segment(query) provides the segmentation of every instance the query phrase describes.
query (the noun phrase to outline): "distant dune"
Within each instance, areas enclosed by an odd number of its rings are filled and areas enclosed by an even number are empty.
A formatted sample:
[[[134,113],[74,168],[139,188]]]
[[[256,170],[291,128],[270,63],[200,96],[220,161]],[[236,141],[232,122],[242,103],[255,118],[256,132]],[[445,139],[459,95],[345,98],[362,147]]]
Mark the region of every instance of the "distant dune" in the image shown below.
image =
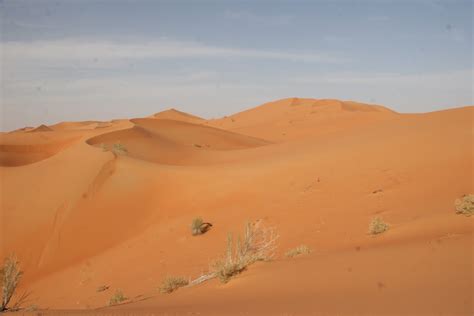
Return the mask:
[[[299,139],[311,136],[315,136],[360,127],[378,121],[386,120],[398,117],[397,113],[381,106],[364,104],[355,102],[324,99],[310,99],[290,98],[267,103],[252,109],[241,112],[228,117],[209,121],[209,125],[230,130],[244,134],[277,141],[283,141]]]
[[[473,106],[422,114],[401,114],[384,107],[348,101],[291,98],[271,102],[221,119],[207,120],[172,109],[148,117],[100,122],[69,122],[0,134],[0,164],[2,225],[0,257],[15,251],[25,273],[18,293],[29,291],[28,303],[37,305],[43,313],[141,314],[166,313],[175,315],[201,314],[298,315],[319,314],[472,315],[474,311],[473,218],[455,214],[454,201],[465,194],[474,193],[473,145]],[[164,277],[171,275],[195,279],[208,269],[210,263],[224,253],[227,233],[240,233],[247,220],[261,220],[278,231],[279,237],[275,260],[256,263],[224,285],[215,279],[193,287],[182,288],[171,294],[160,294],[158,288]],[[213,224],[212,229],[201,236],[191,236],[190,223],[197,216]],[[381,217],[389,226],[388,231],[376,236],[369,234],[369,224],[374,217]],[[108,307],[109,300],[118,288],[127,296],[126,304]],[[312,253],[289,258],[284,253],[300,245],[307,245]]]
[[[159,119],[163,119],[180,121],[192,123],[200,123],[204,121],[204,119],[190,114],[179,111],[175,109],[171,109],[160,112],[159,112],[151,116],[151,118]]]

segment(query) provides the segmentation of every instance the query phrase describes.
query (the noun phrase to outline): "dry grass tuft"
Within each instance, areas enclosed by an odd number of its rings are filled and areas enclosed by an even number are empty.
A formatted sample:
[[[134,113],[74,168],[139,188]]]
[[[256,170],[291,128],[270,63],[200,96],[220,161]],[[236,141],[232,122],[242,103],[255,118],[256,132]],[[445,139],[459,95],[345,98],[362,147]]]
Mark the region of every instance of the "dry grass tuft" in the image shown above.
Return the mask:
[[[456,213],[461,214],[462,214],[469,217],[470,216],[474,215],[474,194],[467,194],[469,195],[465,195],[461,198],[455,200],[455,205]]]
[[[120,303],[126,300],[127,298],[127,296],[126,298],[121,290],[116,290],[115,294],[110,298],[109,305],[115,305]]]
[[[274,252],[276,248],[276,241],[278,238],[273,228],[264,228],[260,221],[253,224],[247,223],[245,227],[243,236],[239,236],[234,244],[234,237],[229,233],[227,240],[226,254],[211,265],[211,269],[216,277],[217,277],[224,283],[228,282],[230,278],[242,272],[251,264],[257,261],[268,260],[274,256]]]
[[[5,259],[3,266],[0,271],[1,282],[2,286],[2,300],[0,306],[0,312],[8,310],[8,305],[17,287],[23,273],[19,268],[19,263],[14,255],[11,255]]]
[[[125,155],[129,152],[128,151],[124,145],[120,143],[115,143],[110,147],[109,148],[106,144],[102,143],[101,145],[100,143],[100,148],[104,151],[110,151],[116,156],[123,155]]]
[[[194,218],[191,225],[192,235],[194,236],[203,234],[209,230],[212,225],[211,223],[204,222],[202,218],[201,217],[198,217]]]
[[[187,286],[189,283],[189,281],[183,277],[179,277],[167,276],[162,282],[162,283],[159,288],[160,292],[168,294],[171,293],[181,287]]]
[[[381,234],[389,229],[389,225],[382,220],[383,219],[379,217],[374,217],[369,225],[369,233],[373,235]]]
[[[96,290],[97,292],[101,292],[105,291],[109,289],[109,286],[105,285],[101,285],[103,286],[99,286]]]
[[[311,249],[307,246],[305,245],[301,245],[293,249],[288,250],[285,255],[285,256],[291,258],[300,255],[306,255],[311,253]]]
[[[114,143],[112,146],[112,152],[116,155],[124,155],[128,153],[128,151],[124,145],[119,143]]]

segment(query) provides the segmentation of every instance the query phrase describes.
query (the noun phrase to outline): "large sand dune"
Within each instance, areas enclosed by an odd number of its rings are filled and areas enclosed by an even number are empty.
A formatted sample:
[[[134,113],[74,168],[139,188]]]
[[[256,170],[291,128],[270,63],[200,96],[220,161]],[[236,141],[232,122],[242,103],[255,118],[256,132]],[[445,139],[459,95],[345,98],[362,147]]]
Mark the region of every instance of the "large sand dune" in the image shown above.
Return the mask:
[[[19,291],[31,292],[25,305],[36,304],[54,314],[81,312],[118,314],[157,313],[184,314],[271,314],[284,315],[411,314],[471,315],[474,311],[473,218],[455,214],[453,200],[474,191],[473,128],[474,106],[423,114],[400,114],[383,107],[343,101],[292,98],[273,102],[222,119],[207,121],[175,110],[163,112],[148,118],[112,121],[99,127],[96,123],[57,124],[46,131],[31,133],[21,131],[0,135],[1,225],[1,257],[15,251],[25,272]],[[260,220],[277,229],[280,236],[275,261],[257,263],[225,285],[214,280],[167,295],[160,294],[157,289],[165,275],[179,275],[195,278],[207,270],[210,262],[223,254],[227,232],[240,233],[246,220]],[[192,219],[198,215],[213,224],[212,229],[202,236],[192,236],[189,227]],[[377,236],[368,235],[368,223],[377,215],[391,225],[388,231]],[[284,252],[301,244],[308,245],[313,251],[307,256],[285,258]],[[117,288],[129,298],[125,304],[105,307]],[[128,152],[120,154],[110,149],[119,142]],[[97,287],[108,285],[108,290],[98,292]]]

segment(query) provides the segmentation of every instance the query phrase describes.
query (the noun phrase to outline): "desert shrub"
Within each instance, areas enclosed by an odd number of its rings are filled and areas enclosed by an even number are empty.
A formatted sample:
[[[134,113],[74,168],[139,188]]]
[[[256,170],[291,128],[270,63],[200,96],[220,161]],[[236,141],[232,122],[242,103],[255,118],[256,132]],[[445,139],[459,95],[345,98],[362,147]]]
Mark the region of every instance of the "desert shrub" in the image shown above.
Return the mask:
[[[465,215],[466,216],[470,216],[474,215],[474,194],[467,194],[469,195],[465,195],[461,198],[455,200],[455,205],[456,213]]]
[[[388,230],[389,226],[389,225],[382,220],[383,219],[379,217],[374,217],[369,225],[369,233],[373,235],[376,235],[384,232]]]
[[[159,291],[162,293],[170,293],[176,290],[181,287],[185,286],[189,284],[188,280],[182,277],[177,276],[179,277],[168,276],[163,280],[161,286],[160,284]]]
[[[104,151],[110,151],[116,155],[116,156],[120,155],[124,155],[128,153],[128,151],[124,145],[120,143],[115,143],[110,147],[106,144],[102,143],[98,146]]]
[[[114,143],[112,146],[112,152],[117,155],[124,155],[128,152],[126,148],[123,144],[118,143]]]
[[[235,243],[232,234],[229,234],[227,238],[226,252],[224,256],[213,263],[211,269],[215,275],[224,283],[228,282],[230,278],[242,272],[251,264],[257,261],[268,260],[274,256],[274,252],[276,248],[276,241],[278,237],[273,229],[266,228],[261,225],[261,221],[253,224],[247,223],[244,230],[243,236],[239,236]]]
[[[17,287],[23,273],[19,268],[19,263],[14,255],[11,255],[4,260],[4,264],[0,271],[1,282],[2,286],[2,300],[0,306],[0,312],[8,309],[8,305]]]
[[[126,300],[127,298],[127,296],[126,298],[121,290],[116,290],[116,291],[112,297],[110,298],[109,305],[115,305],[120,303]]]
[[[194,218],[191,225],[192,235],[197,236],[195,235],[200,235],[208,231],[212,225],[211,223],[204,222],[201,217],[198,217]]]
[[[96,290],[97,292],[101,292],[105,291],[109,289],[109,286],[105,285],[101,285],[103,286],[99,286]]]
[[[311,249],[307,246],[305,245],[301,245],[297,247],[289,250],[285,253],[286,258],[287,257],[294,257],[300,255],[305,255],[311,253]]]

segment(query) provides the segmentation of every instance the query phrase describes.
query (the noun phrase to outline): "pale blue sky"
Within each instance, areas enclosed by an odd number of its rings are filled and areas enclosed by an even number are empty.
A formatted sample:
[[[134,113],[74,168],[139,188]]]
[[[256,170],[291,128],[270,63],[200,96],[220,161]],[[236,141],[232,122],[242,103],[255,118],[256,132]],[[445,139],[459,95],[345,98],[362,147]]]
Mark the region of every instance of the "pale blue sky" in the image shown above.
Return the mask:
[[[158,1],[106,0],[0,0],[1,24],[1,112],[0,129],[5,130],[67,120],[108,119],[124,117],[139,117],[172,107],[208,118],[226,115],[275,99],[295,96],[304,97],[348,99],[384,105],[401,112],[424,112],[473,103],[473,80],[472,1],[384,1]]]

